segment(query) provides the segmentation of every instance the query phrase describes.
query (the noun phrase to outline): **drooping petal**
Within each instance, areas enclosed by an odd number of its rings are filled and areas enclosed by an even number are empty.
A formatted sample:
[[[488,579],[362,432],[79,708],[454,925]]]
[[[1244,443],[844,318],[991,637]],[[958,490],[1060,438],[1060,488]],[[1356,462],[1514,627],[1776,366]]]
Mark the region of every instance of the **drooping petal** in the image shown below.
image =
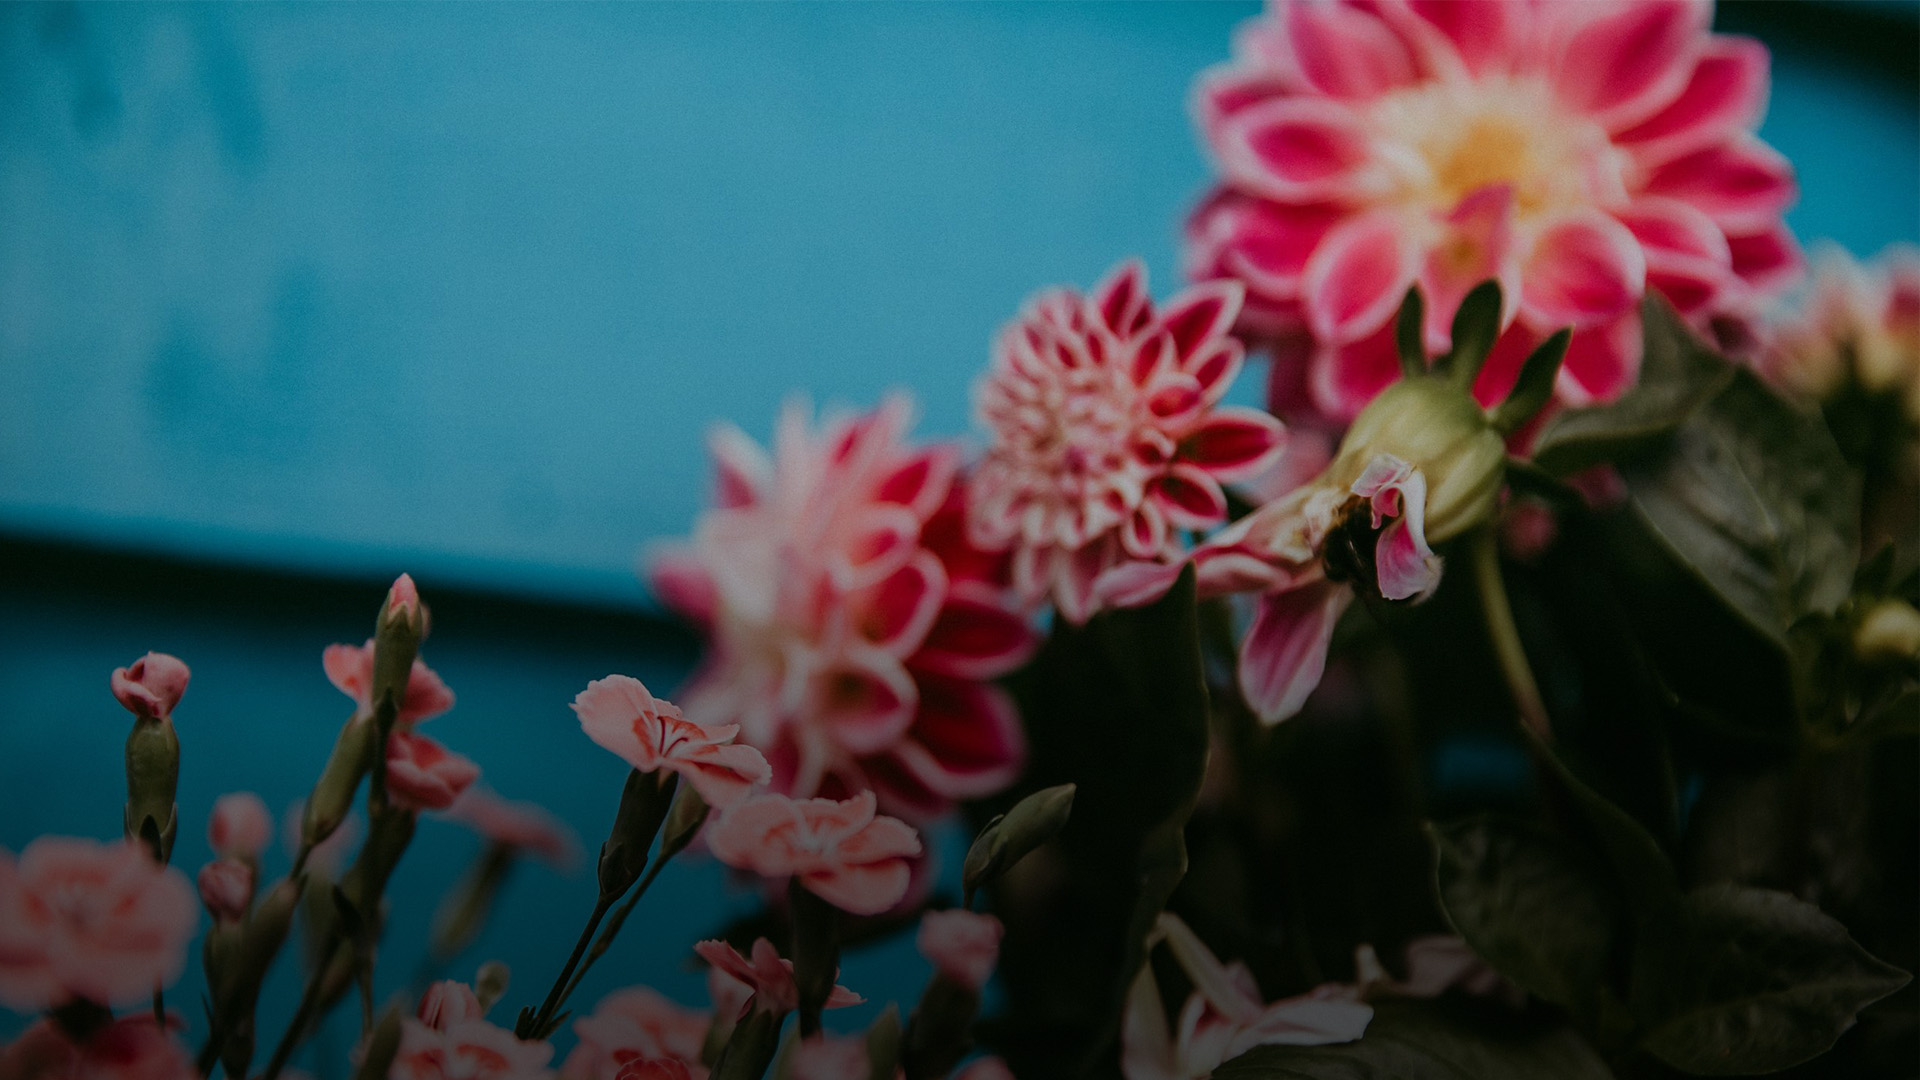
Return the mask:
[[[1354,596],[1349,588],[1337,583],[1323,581],[1262,595],[1240,653],[1240,683],[1249,705],[1264,723],[1273,724],[1297,715],[1322,678],[1334,627]]]

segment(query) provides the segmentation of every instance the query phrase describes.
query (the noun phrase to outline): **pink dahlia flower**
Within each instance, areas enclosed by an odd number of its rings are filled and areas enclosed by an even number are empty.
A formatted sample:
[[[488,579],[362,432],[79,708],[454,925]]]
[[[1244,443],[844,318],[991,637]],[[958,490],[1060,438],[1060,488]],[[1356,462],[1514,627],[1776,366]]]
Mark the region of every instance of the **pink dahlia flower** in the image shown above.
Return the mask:
[[[1006,591],[1004,562],[966,545],[955,477],[960,454],[952,446],[914,447],[905,440],[912,406],[897,396],[869,414],[828,420],[816,431],[802,405],[783,412],[771,456],[734,428],[720,428],[711,439],[718,468],[717,505],[700,518],[691,545],[661,554],[651,565],[651,581],[665,604],[702,625],[710,639],[707,660],[680,697],[687,718],[709,728],[738,725],[740,740],[766,753],[776,789],[799,797],[875,790],[889,811],[920,819],[942,813],[957,799],[985,796],[1012,782],[1024,757],[1024,741],[1013,704],[990,680],[1017,667],[1036,644],[1034,631]]]
[[[751,989],[753,1006],[758,1009],[783,1015],[798,1008],[799,995],[791,961],[781,958],[773,945],[765,938],[759,938],[752,944],[750,958],[742,955],[723,941],[711,940],[695,944],[695,952],[715,968]],[[834,1009],[860,1004],[866,999],[844,987],[835,984],[823,1008]]]
[[[804,888],[845,911],[863,915],[879,914],[897,905],[906,894],[912,876],[906,860],[921,853],[922,845],[913,828],[900,820],[876,814],[876,801],[872,792],[862,792],[847,800],[814,799],[796,800],[775,793],[754,797],[724,812],[705,832],[709,849],[722,863],[776,880],[796,876]]]
[[[1850,384],[1870,392],[1894,395],[1910,421],[1920,424],[1920,249],[1902,244],[1888,249],[1872,262],[1863,265],[1837,246],[1827,246],[1816,255],[1810,293],[1802,308],[1776,326],[1764,368],[1771,379],[1793,391],[1814,399],[1825,399]]]
[[[339,689],[353,699],[362,714],[370,711],[375,647],[373,638],[362,646],[338,644],[327,647],[323,654],[323,666],[330,681]],[[417,657],[410,671],[405,697],[398,710],[396,724],[405,727],[430,719],[451,709],[455,703],[455,696],[438,675]]]
[[[536,854],[555,866],[568,867],[578,861],[579,842],[572,829],[537,803],[506,799],[483,785],[476,784],[459,797],[447,811],[447,817],[466,825],[489,843]]]
[[[181,660],[167,654],[150,652],[126,668],[118,668],[111,674],[110,683],[113,694],[120,703],[137,717],[167,720],[186,690],[190,679],[190,670]]]
[[[216,854],[241,859],[257,859],[270,842],[273,834],[272,818],[262,799],[252,792],[241,791],[225,794],[216,799],[209,823],[209,842]]]
[[[388,793],[396,804],[414,810],[444,810],[451,806],[480,775],[480,768],[469,759],[450,750],[432,738],[412,732],[395,730],[389,737],[387,746],[386,785]]]
[[[728,807],[744,799],[755,786],[767,783],[772,772],[764,756],[752,746],[733,743],[739,729],[737,725],[706,726],[684,718],[675,705],[653,697],[639,680],[621,674],[595,681],[577,696],[572,706],[589,738],[644,773],[668,770],[682,776],[711,807]]]
[[[616,1080],[625,1064],[638,1059],[669,1059],[690,1067],[693,1080],[704,1080],[708,1071],[700,1064],[701,1050],[713,1017],[706,1011],[683,1007],[648,987],[634,987],[616,991],[601,1000],[591,1015],[576,1021],[573,1026],[580,1041],[560,1070],[565,1080]],[[735,1015],[743,1001],[736,1002]]]
[[[1781,217],[1797,192],[1788,162],[1753,136],[1768,88],[1768,53],[1756,41],[1709,33],[1710,4],[1693,0],[1527,3],[1498,0],[1396,0],[1384,3],[1278,0],[1271,12],[1243,29],[1233,63],[1205,75],[1196,93],[1199,122],[1224,178],[1187,227],[1190,270],[1197,278],[1240,280],[1249,293],[1240,331],[1269,341],[1308,336],[1307,403],[1339,420],[1349,418],[1397,374],[1391,322],[1405,290],[1418,283],[1427,299],[1427,346],[1443,351],[1458,301],[1479,280],[1498,279],[1507,295],[1506,330],[1475,390],[1485,403],[1504,397],[1530,347],[1562,325],[1576,328],[1557,386],[1560,401],[1575,404],[1614,398],[1637,380],[1641,346],[1636,304],[1649,288],[1662,294],[1698,327],[1738,339],[1747,318],[1797,274],[1801,256]],[[1290,374],[1275,370],[1277,394]]]
[[[149,1012],[120,1018],[94,1032],[84,1044],[77,1044],[52,1020],[42,1019],[26,1029],[13,1043],[0,1050],[0,1076],[10,1080],[195,1080],[199,1075],[188,1052],[164,1029],[157,1025]]]
[[[960,909],[927,912],[922,917],[916,940],[919,951],[947,978],[976,991],[985,985],[997,965],[1004,928],[996,917]]]
[[[17,858],[0,848],[0,1003],[21,1012],[33,1012],[79,998],[110,1006],[148,1000],[156,986],[168,985],[179,976],[198,918],[195,889],[179,869],[157,865],[143,846],[128,842],[101,843],[79,838],[44,836],[32,841]]]
[[[448,1023],[439,1029],[410,1016],[402,1021],[400,1047],[388,1074],[391,1080],[545,1080],[553,1074],[546,1067],[554,1051],[550,1043],[519,1041],[512,1032],[475,1017]]]
[[[1011,551],[1014,586],[1025,603],[1036,604],[1050,594],[1062,616],[1081,624],[1099,608],[1095,584],[1101,573],[1128,561],[1168,561],[1180,547],[1179,530],[1207,529],[1224,521],[1227,506],[1221,482],[1258,474],[1279,456],[1284,430],[1272,415],[1219,403],[1242,365],[1243,347],[1229,333],[1241,306],[1242,289],[1227,281],[1192,287],[1156,311],[1147,293],[1142,265],[1129,261],[1084,297],[1069,288],[1048,290],[1033,298],[996,341],[991,368],[976,391],[976,409],[992,443],[968,483],[969,536],[983,549]]]

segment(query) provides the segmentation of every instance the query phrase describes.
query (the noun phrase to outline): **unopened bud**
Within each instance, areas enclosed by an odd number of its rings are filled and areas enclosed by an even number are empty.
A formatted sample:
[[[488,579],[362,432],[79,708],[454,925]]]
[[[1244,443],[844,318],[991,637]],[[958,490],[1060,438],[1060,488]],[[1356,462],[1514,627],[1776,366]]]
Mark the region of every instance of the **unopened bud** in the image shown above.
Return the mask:
[[[510,970],[507,964],[497,961],[488,961],[480,966],[476,974],[474,986],[475,992],[483,1012],[489,1009],[504,996],[510,984]]]
[[[355,1074],[356,1080],[387,1080],[400,1046],[402,1030],[402,1009],[395,1003],[385,1010],[358,1052],[359,1066]]]
[[[472,987],[456,980],[441,980],[428,987],[422,997],[417,1011],[418,1019],[429,1027],[438,1030],[445,1030],[456,1024],[484,1017],[485,1008]]]
[[[1378,455],[1387,454],[1411,464],[1423,474],[1427,486],[1425,529],[1427,540],[1437,543],[1458,535],[1490,519],[1504,478],[1506,446],[1485,412],[1466,390],[1436,376],[1405,378],[1385,389],[1355,418],[1325,476],[1342,489],[1354,482]]]
[[[1076,789],[1072,783],[1037,791],[1023,799],[1005,814],[990,822],[970,847],[963,866],[963,888],[970,895],[1058,833],[1069,820]]]
[[[710,1075],[712,1080],[762,1080],[778,1048],[778,1031],[784,1016],[756,1008],[738,1022],[718,1056]]]
[[[233,923],[244,917],[251,902],[254,886],[254,872],[252,867],[239,859],[222,857],[209,862],[200,871],[196,880],[203,904],[217,923]]]
[[[890,1003],[867,1031],[865,1041],[869,1068],[867,1080],[892,1080],[899,1075],[903,1038],[902,1026],[897,1005]]]
[[[673,857],[686,848],[698,834],[709,815],[711,809],[691,784],[678,786],[662,831],[659,858],[663,860]]]
[[[496,898],[514,863],[516,848],[503,844],[490,844],[481,854],[470,871],[446,895],[436,912],[431,927],[430,948],[433,955],[444,960],[455,956],[474,940],[483,926]]]
[[[1881,601],[1868,610],[1854,631],[1853,644],[1856,656],[1867,663],[1893,663],[1909,661],[1920,655],[1920,611],[1905,601],[1888,599]]]
[[[645,870],[649,851],[671,805],[677,778],[672,772],[648,773],[635,769],[629,773],[608,839],[602,845],[598,865],[598,881],[602,901],[610,901],[625,893]]]
[[[263,801],[255,793],[242,791],[220,796],[215,802],[209,825],[209,842],[217,855],[256,861],[270,841],[273,829],[272,818]]]
[[[344,822],[351,810],[354,796],[361,780],[368,773],[378,732],[371,718],[357,715],[344,725],[303,811],[302,826],[303,845],[309,850],[327,839]]]
[[[125,766],[128,796],[124,814],[124,825],[127,836],[147,844],[157,860],[164,863],[168,860],[177,831],[176,793],[180,752],[178,739],[171,722],[164,718],[144,717],[137,720],[125,743]]]
[[[110,684],[115,698],[139,719],[167,720],[183,695],[190,681],[190,671],[182,661],[170,655],[150,652],[128,667],[117,669],[112,673]]]
[[[402,574],[391,588],[376,624],[374,661],[370,701],[377,712],[388,707],[395,714],[405,700],[414,662],[429,627],[429,615],[410,576]]]

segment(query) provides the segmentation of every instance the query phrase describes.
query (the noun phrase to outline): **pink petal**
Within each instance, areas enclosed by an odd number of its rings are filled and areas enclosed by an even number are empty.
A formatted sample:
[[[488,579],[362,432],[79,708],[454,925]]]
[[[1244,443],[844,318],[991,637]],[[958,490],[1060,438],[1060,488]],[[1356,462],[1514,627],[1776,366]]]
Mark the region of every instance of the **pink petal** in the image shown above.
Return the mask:
[[[1417,74],[1413,56],[1405,42],[1377,16],[1353,7],[1333,4],[1292,3],[1285,8],[1286,29],[1301,75],[1318,90],[1335,98],[1367,99],[1411,82]]]
[[[772,778],[771,766],[756,748],[742,744],[701,746],[672,760],[668,765],[690,783],[710,807],[728,808],[744,800],[755,787],[769,783]]]
[[[1101,607],[1132,608],[1151,603],[1163,596],[1172,586],[1183,568],[1183,564],[1146,561],[1129,561],[1108,569],[1096,580],[1095,591]]]
[[[1416,471],[1405,483],[1401,503],[1401,514],[1381,534],[1376,544],[1376,562],[1379,588],[1383,597],[1390,600],[1424,599],[1438,586],[1442,570],[1441,561],[1427,543],[1424,532],[1424,517],[1426,493],[1424,476]]]
[[[1645,183],[1646,192],[1690,202],[1729,232],[1753,232],[1773,226],[1798,194],[1790,165],[1782,156],[1757,140],[1749,138],[1716,145],[1678,158],[1656,168]]]
[[[1364,339],[1346,345],[1323,346],[1314,353],[1308,372],[1309,388],[1313,404],[1328,416],[1349,421],[1384,388],[1398,380],[1401,371],[1390,320]]]
[[[873,753],[894,742],[911,723],[916,699],[914,680],[894,658],[873,650],[860,650],[841,660],[838,666],[820,676],[820,699],[815,716],[819,725],[832,733],[839,745],[856,754]]]
[[[1408,9],[1432,26],[1450,44],[1460,63],[1468,73],[1477,75],[1500,68],[1509,61],[1524,8],[1506,0],[1408,0]]]
[[[800,881],[809,891],[844,911],[858,915],[879,915],[892,908],[905,896],[910,879],[910,870],[904,862],[896,860],[884,863],[862,866],[836,867],[800,875]]]
[[[1015,778],[1025,758],[1026,744],[1018,716],[1010,698],[998,687],[971,680],[936,677],[923,679],[921,701],[910,736],[892,751],[896,761],[932,791],[949,799],[980,797],[996,791]]]
[[[1451,322],[1462,300],[1473,287],[1490,278],[1501,280],[1504,302],[1503,318],[1510,319],[1515,309],[1512,299],[1518,294],[1518,266],[1512,255],[1511,230],[1514,202],[1511,186],[1502,184],[1483,187],[1463,198],[1442,222],[1443,233],[1428,248],[1421,266],[1419,281],[1426,307],[1425,344],[1436,353],[1450,347]]]
[[[657,550],[648,561],[646,569],[648,581],[657,597],[668,609],[705,627],[712,624],[718,608],[718,591],[711,575],[695,551],[691,547],[675,546]]]
[[[1541,231],[1525,267],[1522,306],[1537,329],[1550,330],[1566,325],[1585,326],[1610,320],[1633,308],[1645,288],[1646,263],[1643,251],[1631,232],[1612,217],[1596,211],[1582,211],[1567,215]]]
[[[1558,395],[1563,402],[1576,406],[1615,400],[1636,383],[1641,360],[1641,322],[1637,311],[1630,311],[1609,323],[1576,331],[1573,336],[1556,385]]]
[[[1050,574],[1057,612],[1075,626],[1084,624],[1097,610],[1093,585],[1100,573],[1117,559],[1118,538],[1109,536],[1075,551],[1054,549]]]
[[[1240,683],[1249,705],[1265,723],[1272,724],[1297,714],[1322,677],[1335,624],[1351,601],[1353,592],[1343,585],[1322,581],[1307,586],[1263,595],[1241,650]]]
[[[1694,0],[1639,0],[1593,18],[1573,17],[1577,22],[1551,70],[1556,95],[1565,106],[1598,119],[1611,130],[1618,130],[1647,116],[1678,93],[1690,71],[1689,52],[1701,38],[1708,8]]]
[[[1685,87],[1672,102],[1648,119],[1615,136],[1617,142],[1628,144],[1639,161],[1646,164],[1656,163],[1721,140],[1755,125],[1764,108],[1769,82],[1769,54],[1765,46],[1752,39],[1714,35],[1700,56]]]
[[[1303,306],[1309,326],[1323,342],[1344,344],[1357,340],[1389,324],[1416,272],[1416,251],[1408,239],[1406,224],[1392,212],[1379,211],[1353,218],[1332,229],[1306,264],[1302,281]]]
[[[1020,666],[1037,645],[1038,637],[1028,617],[1000,601],[999,590],[968,581],[954,585],[920,648],[907,661],[915,670],[976,679],[994,678]]]
[[[745,506],[756,503],[773,476],[773,464],[761,447],[737,428],[723,423],[709,433],[708,442],[715,466],[715,505],[722,508]]]
[[[1483,405],[1491,406],[1505,399],[1513,388],[1526,358],[1547,336],[1536,332],[1517,320],[1503,331],[1482,367],[1473,389],[1474,398]]]
[[[1222,188],[1196,209],[1186,228],[1190,277],[1228,276],[1244,282],[1252,295],[1282,302],[1296,299],[1306,262],[1330,229],[1349,214],[1344,208],[1326,204],[1277,202]]]
[[[878,482],[876,500],[906,506],[916,517],[923,520],[935,512],[945,501],[959,467],[959,453],[956,447],[941,445],[927,448],[912,454]]]
[[[1227,506],[1223,491],[1210,471],[1191,464],[1177,463],[1153,482],[1148,496],[1162,508],[1168,522],[1178,527],[1197,530],[1209,528],[1220,523],[1225,517]],[[1144,559],[1152,555],[1139,555]]]
[[[1153,500],[1148,498],[1121,525],[1120,534],[1123,548],[1128,555],[1137,559],[1150,559],[1159,557],[1168,547],[1171,536],[1166,512]]]
[[[1799,278],[1805,266],[1804,256],[1791,231],[1782,222],[1776,222],[1758,232],[1727,237],[1733,272],[1754,291],[1762,295],[1772,295],[1786,288]]]
[[[1122,339],[1130,338],[1146,326],[1151,317],[1151,302],[1146,290],[1146,272],[1144,264],[1138,258],[1126,260],[1094,289],[1088,299],[1091,308],[1099,313],[1101,321]]]
[[[1371,157],[1369,137],[1357,116],[1344,106],[1324,99],[1290,98],[1267,102],[1242,112],[1224,124],[1216,146],[1226,177],[1252,192],[1288,202],[1309,202],[1351,195]]]
[[[1159,326],[1173,339],[1175,359],[1184,370],[1206,347],[1225,335],[1232,327],[1242,305],[1244,290],[1238,282],[1213,281],[1194,285],[1176,295],[1164,305],[1158,317]]]
[[[1204,423],[1182,442],[1178,457],[1199,467],[1218,480],[1229,481],[1257,473],[1271,465],[1285,446],[1286,430],[1278,419],[1264,411],[1238,406],[1214,409]]]
[[[921,521],[911,510],[898,505],[872,504],[861,509],[845,525],[845,540],[829,556],[837,587],[850,590],[877,583],[907,563],[916,553]]]
[[[905,656],[919,647],[939,614],[948,588],[946,574],[939,560],[929,551],[917,551],[906,564],[872,589],[866,596],[861,628],[863,636],[875,647],[897,656]]]
[[[364,708],[369,703],[373,660],[373,643],[370,638],[364,646],[337,644],[329,646],[323,651],[323,670],[336,688],[351,697]]]
[[[1297,82],[1265,68],[1224,66],[1204,72],[1196,84],[1193,107],[1200,129],[1206,134],[1208,143],[1216,142],[1220,125],[1228,118],[1250,107],[1292,93],[1298,89]]]

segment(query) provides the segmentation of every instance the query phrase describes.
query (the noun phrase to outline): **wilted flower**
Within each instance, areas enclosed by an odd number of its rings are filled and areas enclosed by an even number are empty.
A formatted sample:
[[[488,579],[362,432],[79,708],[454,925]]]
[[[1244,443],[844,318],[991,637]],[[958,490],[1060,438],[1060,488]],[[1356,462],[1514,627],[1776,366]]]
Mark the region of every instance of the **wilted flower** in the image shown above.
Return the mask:
[[[1165,561],[1179,549],[1179,531],[1211,528],[1224,520],[1227,506],[1221,482],[1249,476],[1271,464],[1282,446],[1283,428],[1266,412],[1219,404],[1242,364],[1242,345],[1228,334],[1240,307],[1242,290],[1230,282],[1189,288],[1155,312],[1138,261],[1120,266],[1087,297],[1065,287],[1040,293],[1002,333],[995,345],[992,366],[977,390],[976,410],[992,441],[967,483],[969,536],[985,550],[1011,550],[1014,586],[1026,604],[1037,604],[1050,593],[1061,615],[1082,624],[1099,607],[1093,584],[1102,572],[1127,561]]]
[[[469,759],[451,751],[434,739],[414,732],[395,730],[387,740],[386,783],[388,793],[395,803],[413,810],[445,810],[480,776],[480,768]]]
[[[762,750],[772,767],[774,788],[799,797],[875,790],[890,811],[919,818],[941,813],[957,799],[996,793],[1017,775],[1025,749],[1011,700],[989,681],[1021,664],[1036,642],[1035,634],[1006,589],[1004,562],[966,544],[961,501],[954,484],[959,454],[952,446],[914,447],[905,440],[912,407],[897,396],[870,414],[830,419],[815,431],[803,406],[791,405],[781,416],[771,456],[734,428],[721,428],[711,440],[719,474],[716,506],[700,517],[691,545],[659,554],[650,567],[653,585],[666,604],[702,625],[709,637],[709,656],[680,698],[686,717],[708,728],[739,725],[740,740]]]
[[[694,947],[697,954],[717,969],[751,989],[754,1008],[778,1014],[791,1012],[799,1006],[799,993],[793,974],[793,962],[780,957],[774,946],[765,938],[758,938],[751,948],[751,958],[744,957],[724,941],[712,940],[699,942]],[[842,986],[834,985],[823,1008],[834,1009],[860,1004],[865,999]]]
[[[1180,1012],[1177,1033],[1168,1029],[1167,1017],[1150,964],[1143,966],[1129,993],[1122,1031],[1122,1071],[1128,1080],[1205,1080],[1220,1065],[1260,1045],[1325,1045],[1355,1041],[1363,1035],[1374,1013],[1353,987],[1329,983],[1306,995],[1267,1004],[1247,968],[1241,963],[1222,964],[1177,916],[1162,914],[1157,931],[1196,988]]]
[[[1197,91],[1198,118],[1224,182],[1197,210],[1188,227],[1190,269],[1198,278],[1241,280],[1249,292],[1241,331],[1270,340],[1306,335],[1313,341],[1305,389],[1313,407],[1341,419],[1352,416],[1396,376],[1391,324],[1400,296],[1416,282],[1430,301],[1425,331],[1430,349],[1444,348],[1455,307],[1474,283],[1493,277],[1506,286],[1508,327],[1475,389],[1484,402],[1504,395],[1528,349],[1564,325],[1577,331],[1558,381],[1558,398],[1574,404],[1615,397],[1636,381],[1641,351],[1637,303],[1648,288],[1663,293],[1695,326],[1741,337],[1740,326],[1796,275],[1801,257],[1781,218],[1796,190],[1788,162],[1753,136],[1768,90],[1768,53],[1757,41],[1709,33],[1711,5],[1685,0],[1602,3],[1514,3],[1503,0],[1421,0],[1400,4],[1284,0],[1243,30],[1235,62],[1204,77]]]
[[[255,883],[255,873],[252,866],[238,858],[221,857],[204,864],[197,877],[197,885],[202,903],[217,922],[230,923],[238,920],[244,916],[252,899]]]
[[[563,1065],[560,1074],[568,1080],[616,1080],[626,1062],[638,1059],[669,1059],[688,1066],[693,1080],[704,1080],[708,1072],[700,1063],[701,1050],[712,1018],[707,1011],[683,1007],[648,987],[633,987],[613,992],[600,1001],[591,1015],[575,1021],[573,1027],[580,1041]]]
[[[916,940],[917,948],[941,974],[976,992],[985,985],[997,965],[1004,928],[997,918],[961,909],[928,911],[922,917]]]
[[[138,718],[167,720],[186,690],[190,679],[190,672],[186,664],[169,654],[150,652],[129,666],[114,670],[109,681],[115,698]]]
[[[354,700],[360,714],[370,712],[375,656],[375,642],[370,637],[363,646],[338,644],[327,647],[323,654],[323,666],[329,679],[335,686]],[[422,660],[416,658],[410,670],[405,696],[399,707],[395,720],[396,725],[405,727],[433,718],[451,709],[455,703],[454,693]]]
[[[156,1023],[151,1013],[140,1013],[112,1021],[91,1034],[84,1043],[76,1043],[51,1019],[41,1019],[29,1027],[12,1043],[0,1050],[0,1076],[10,1080],[193,1080],[199,1076],[186,1049]]]
[[[402,1021],[400,1047],[389,1072],[390,1080],[543,1080],[552,1075],[546,1066],[554,1051],[550,1043],[521,1041],[509,1031],[477,1017],[450,1023],[442,1030],[417,1019],[409,1017]]]
[[[459,797],[446,811],[447,817],[466,825],[488,842],[515,850],[531,852],[557,866],[565,867],[573,864],[579,856],[578,841],[572,829],[541,806],[533,802],[506,799],[485,786],[476,784]]]
[[[43,836],[31,842],[17,858],[0,848],[0,1004],[29,1013],[81,998],[108,1006],[141,1001],[179,976],[198,919],[194,888],[180,870],[156,864],[143,848],[129,842],[102,843],[82,838]]]
[[[639,680],[621,674],[592,682],[576,698],[572,706],[585,732],[595,743],[617,755],[641,772],[673,771],[685,779],[709,806],[726,807],[741,800],[757,785],[767,783],[772,773],[763,755],[753,747],[732,742],[740,729],[733,724],[710,727],[683,718],[680,709],[669,702],[654,698]]]
[[[795,800],[779,794],[758,795],[726,811],[707,829],[707,842],[714,856],[727,865],[774,879],[796,876],[803,888],[847,912],[865,915],[879,914],[899,903],[909,886],[910,872],[906,858],[920,854],[923,845],[912,827],[896,819],[876,814],[876,799],[870,791],[846,800],[817,799]]]
[[[1850,383],[1870,393],[1885,393],[1897,398],[1909,422],[1920,423],[1920,250],[1906,245],[1891,247],[1872,263],[1863,265],[1836,246],[1828,246],[1816,253],[1810,295],[1803,309],[1777,327],[1766,363],[1767,373],[1778,383],[1810,398],[1826,399]]]
[[[240,791],[220,796],[215,802],[209,823],[208,841],[216,854],[241,859],[257,859],[271,840],[273,829],[272,818],[263,801],[253,792]]]

